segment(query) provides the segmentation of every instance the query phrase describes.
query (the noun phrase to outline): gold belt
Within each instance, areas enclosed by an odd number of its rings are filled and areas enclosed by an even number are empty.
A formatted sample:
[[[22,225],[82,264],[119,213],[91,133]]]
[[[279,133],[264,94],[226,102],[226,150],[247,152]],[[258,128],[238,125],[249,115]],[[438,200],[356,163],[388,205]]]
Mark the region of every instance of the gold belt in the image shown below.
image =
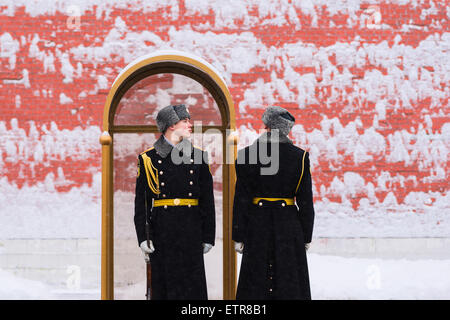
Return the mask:
[[[199,202],[198,199],[182,199],[176,198],[174,199],[159,199],[154,201],[154,207],[167,206],[197,206]]]
[[[253,204],[258,205],[260,200],[273,201],[284,201],[286,205],[294,205],[294,198],[253,198]]]

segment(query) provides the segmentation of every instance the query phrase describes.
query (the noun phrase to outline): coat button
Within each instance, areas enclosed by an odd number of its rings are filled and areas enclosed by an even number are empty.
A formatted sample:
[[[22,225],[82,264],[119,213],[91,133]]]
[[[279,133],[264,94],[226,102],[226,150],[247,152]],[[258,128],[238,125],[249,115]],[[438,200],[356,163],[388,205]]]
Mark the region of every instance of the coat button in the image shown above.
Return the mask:
[[[167,209],[167,205],[164,205],[164,209]]]
[[[192,170],[190,170],[190,174],[193,174],[195,172]]]
[[[188,204],[188,207],[191,208],[191,204]]]
[[[259,206],[262,206],[264,204],[261,202],[259,202]]]
[[[189,184],[192,185],[193,185],[193,181],[190,181]]]
[[[285,208],[286,204],[284,202],[281,204],[283,208],[284,206]]]
[[[191,197],[192,195],[192,193],[188,193],[188,196]]]
[[[160,160],[158,160],[158,163],[161,164],[163,162]]]
[[[176,198],[177,199],[173,199],[175,200],[173,201],[176,206],[177,204],[177,207],[180,203],[181,202],[180,199]]]
[[[163,182],[161,182],[161,186],[165,186],[165,183]]]
[[[164,194],[161,196],[164,198],[167,196]]]
[[[162,175],[163,175],[163,171],[160,171],[159,174]]]
[[[268,290],[271,292],[274,290],[271,288]]]

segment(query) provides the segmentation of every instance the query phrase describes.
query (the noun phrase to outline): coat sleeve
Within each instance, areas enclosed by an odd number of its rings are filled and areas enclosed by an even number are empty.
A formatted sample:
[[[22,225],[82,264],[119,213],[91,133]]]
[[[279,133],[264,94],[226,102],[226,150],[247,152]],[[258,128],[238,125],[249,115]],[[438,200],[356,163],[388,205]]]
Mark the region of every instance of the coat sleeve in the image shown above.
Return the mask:
[[[216,229],[215,222],[215,208],[213,186],[213,181],[208,162],[208,153],[205,151],[204,153],[200,171],[200,188],[199,207],[202,218],[202,242],[211,244],[215,246],[215,233]]]
[[[240,162],[238,159],[235,163],[236,179],[235,192],[234,196],[233,211],[233,220],[232,239],[236,242],[245,242],[246,230],[247,227],[248,213],[250,209],[252,199],[247,184],[247,180],[244,174],[246,171],[244,164],[239,164]]]
[[[300,184],[296,192],[296,202],[299,208],[299,212],[301,223],[303,229],[304,235],[304,243],[311,243],[312,238],[314,219],[315,214],[313,205],[312,182],[311,177],[309,155],[305,150],[305,154],[303,164],[303,174],[301,178]]]
[[[153,193],[149,189],[147,183],[147,178],[145,172],[143,161],[140,154],[138,157],[136,185],[135,194],[135,205],[134,220],[138,243],[138,245],[143,241],[147,240],[146,230],[145,230],[146,208],[147,210],[147,217],[150,223],[151,221],[151,209]],[[150,237],[149,241],[153,239],[153,234],[152,229],[150,224]],[[147,200],[145,194],[147,192]],[[147,201],[147,207],[146,204],[146,199]]]

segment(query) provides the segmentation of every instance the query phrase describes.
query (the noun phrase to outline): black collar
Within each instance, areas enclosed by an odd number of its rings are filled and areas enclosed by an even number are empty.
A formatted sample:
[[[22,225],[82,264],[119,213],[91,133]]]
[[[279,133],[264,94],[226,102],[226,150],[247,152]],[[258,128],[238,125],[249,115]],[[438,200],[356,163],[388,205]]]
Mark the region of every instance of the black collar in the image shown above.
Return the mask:
[[[257,140],[258,142],[263,143],[286,143],[293,144],[293,142],[285,135],[279,134],[278,136],[276,135],[272,135],[271,132],[264,132]]]
[[[166,139],[162,134],[156,142],[155,142],[154,146],[157,153],[159,155],[163,158],[165,158],[171,153],[173,148],[174,148]],[[183,139],[182,141],[178,143],[175,147],[179,152],[183,152],[184,157],[185,156],[190,156],[193,147],[191,142],[187,139]]]

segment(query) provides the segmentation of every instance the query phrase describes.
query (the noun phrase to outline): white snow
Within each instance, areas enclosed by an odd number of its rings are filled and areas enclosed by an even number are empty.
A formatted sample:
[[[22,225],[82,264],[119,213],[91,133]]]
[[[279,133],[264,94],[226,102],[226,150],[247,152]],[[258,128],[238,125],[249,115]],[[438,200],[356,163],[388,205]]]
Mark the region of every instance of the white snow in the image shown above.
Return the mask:
[[[108,89],[108,81],[106,77],[101,75],[97,77],[97,85],[99,89]]]
[[[300,9],[304,15],[312,16],[312,27],[318,27],[318,10],[322,10],[325,5],[326,10],[332,15],[340,14],[349,15],[349,22],[351,25],[357,21],[356,13],[360,10],[361,1],[334,1],[332,2],[323,0],[319,1],[301,0],[303,1],[281,1],[277,0],[265,1],[260,1],[252,0],[233,2],[232,6],[227,5],[222,1],[197,1],[190,0],[185,3],[187,10],[187,14],[207,14],[210,10],[214,12],[215,16],[215,23],[214,28],[237,28],[235,21],[239,19],[245,27],[249,27],[261,24],[277,25],[280,26],[289,23],[295,24],[296,28],[300,28],[301,24],[295,12],[296,9]],[[258,17],[252,17],[248,11],[252,9],[258,11]]]
[[[95,300],[100,299],[100,290],[97,283],[93,283],[90,289],[72,288],[70,284],[63,286],[52,285],[40,280],[32,280],[25,278],[19,276],[9,270],[4,270],[0,269],[0,283],[2,284],[0,287],[0,300],[80,300]]]
[[[85,128],[77,127],[71,130],[67,129],[59,129],[55,122],[48,124],[44,124],[39,128],[37,128],[35,122],[31,121],[26,124],[20,123],[14,118],[10,121],[9,130],[4,121],[0,121],[0,150],[6,150],[6,157],[3,161],[16,163],[23,159],[27,159],[27,165],[33,167],[34,164],[42,161],[44,153],[49,160],[69,157],[73,160],[87,159],[99,153],[99,139],[101,132],[99,126],[89,126]],[[69,102],[68,98],[63,94],[59,97],[64,102]],[[28,132],[22,127],[29,127]],[[38,158],[30,158],[37,154]]]
[[[20,189],[14,184],[10,184],[5,177],[0,178],[0,201],[2,205],[0,209],[0,234],[2,239],[31,238],[96,238],[100,236],[101,226],[101,173],[95,173],[92,186],[84,185],[72,188],[69,192],[56,192],[55,186],[66,184],[63,169],[59,167],[57,177],[52,173],[48,174],[43,182],[39,182],[32,186],[24,186]]]
[[[361,103],[386,101],[382,104],[377,104],[378,120],[383,120],[388,112],[401,106],[409,107],[426,98],[431,98],[431,109],[441,108],[441,100],[446,98],[446,89],[439,84],[450,81],[447,65],[440,62],[448,60],[448,32],[432,34],[415,47],[401,43],[401,38],[397,37],[395,43],[389,47],[387,41],[376,43],[363,43],[357,37],[349,43],[338,42],[327,47],[318,47],[313,44],[300,41],[283,45],[278,48],[266,45],[251,32],[244,32],[231,34],[194,31],[189,25],[178,29],[171,27],[168,31],[168,40],[164,41],[156,34],[149,31],[135,32],[129,29],[125,20],[117,16],[114,26],[99,45],[87,47],[80,45],[62,53],[57,48],[55,53],[62,65],[61,71],[65,78],[65,82],[72,82],[75,70],[72,64],[86,61],[95,65],[122,61],[135,63],[153,55],[159,50],[180,51],[184,56],[193,54],[211,63],[219,74],[229,83],[233,73],[245,73],[257,66],[275,66],[278,74],[272,75],[271,83],[266,85],[259,80],[251,84],[244,94],[245,98],[240,106],[240,110],[245,110],[246,106],[254,106],[253,102],[270,103],[276,100],[274,96],[279,95],[288,100],[296,100],[300,107],[316,102],[315,91],[324,86],[332,86],[332,91],[325,103],[331,103],[345,94],[350,103],[357,101]],[[297,2],[292,4],[284,1],[274,3],[254,1],[244,2],[245,11],[239,10],[240,5],[231,6],[212,1],[187,1],[186,6],[188,14],[201,13],[217,7],[215,23],[228,25],[232,21],[227,20],[241,17],[250,7],[258,9],[260,16],[256,20],[267,19],[267,15],[274,15],[273,22],[279,14],[285,19],[283,12],[288,13],[292,9],[298,7],[315,17],[321,5],[325,5],[331,14],[346,12],[355,21],[360,1],[354,1],[350,6],[339,1],[333,4],[324,0],[313,3]],[[34,54],[43,62],[46,73],[54,69],[54,58],[49,50],[40,52],[35,47]],[[387,75],[376,69],[367,70],[361,79],[353,80],[349,68],[354,66],[360,68],[367,64],[386,69]],[[315,66],[315,74],[301,74],[292,69],[297,66]],[[97,10],[101,12],[115,6],[119,8],[123,5],[114,1],[104,5],[99,3]],[[165,5],[157,4],[152,8],[146,4],[134,3],[131,10],[145,6],[145,10],[154,10]],[[90,8],[95,4],[81,1],[79,5],[81,13]],[[335,55],[337,63],[344,68],[341,74],[329,59]],[[52,11],[63,9],[67,3],[61,2],[59,7],[46,8]],[[15,8],[20,2],[7,5],[6,13]],[[27,3],[26,9],[31,11],[38,9]],[[292,90],[298,91],[296,98],[289,95]],[[423,66],[433,66],[434,71],[430,72]],[[355,88],[351,93],[345,93],[345,88]],[[30,46],[30,54],[35,43],[34,39]],[[222,16],[222,10],[227,10],[227,16]],[[392,106],[386,103],[394,100]],[[323,78],[320,83],[316,78]],[[397,66],[402,65],[403,71]],[[251,24],[256,21],[247,21]],[[117,56],[112,59],[112,54]]]
[[[63,82],[66,83],[72,83],[74,75],[75,69],[71,63],[70,60],[69,54],[67,52],[61,53],[57,48],[56,52],[57,56],[60,61],[61,65],[61,72],[64,76]]]
[[[450,299],[450,279],[448,275],[450,271],[450,260],[439,260],[425,259],[417,260],[343,257],[337,256],[308,253],[308,265],[310,277],[312,299],[317,300],[381,300],[390,299],[397,300]],[[18,299],[67,299],[67,291],[57,289],[42,282],[23,279],[3,270],[0,270],[0,298],[9,300]],[[145,283],[141,282],[133,285],[116,289],[116,299],[144,299]],[[81,294],[73,295],[70,299],[96,299],[91,292],[83,295],[81,290]],[[221,277],[210,278],[211,281],[221,281]],[[219,299],[210,295],[210,299]]]
[[[450,260],[418,260],[396,259],[362,258],[347,258],[336,256],[329,256],[310,253],[308,257],[308,267],[310,275],[312,299],[329,300],[327,299],[350,300],[372,299],[377,300],[393,299],[397,300],[401,299],[410,300],[433,299],[450,299],[450,264]]]
[[[346,126],[342,126],[338,118],[328,119],[325,115],[321,123],[321,130],[315,129],[311,132],[306,132],[302,125],[298,124],[293,126],[292,133],[295,143],[309,151],[313,163],[320,158],[333,161],[332,163],[336,165],[343,160],[344,156],[350,156],[355,164],[373,161],[379,156],[385,156],[387,161],[392,163],[404,161],[406,166],[417,162],[420,171],[434,171],[445,172],[446,163],[449,151],[446,129],[445,124],[440,132],[432,132],[420,126],[416,133],[411,133],[404,129],[389,134],[386,138],[373,127],[366,128],[363,134],[359,134],[356,127],[360,126],[358,119],[349,122]],[[444,178],[441,174],[437,179]]]
[[[21,104],[21,97],[20,95],[16,95],[15,98],[15,104],[16,108],[20,108]]]
[[[19,41],[14,39],[8,32],[4,33],[0,36],[0,58],[8,58],[9,62],[9,69],[14,69],[15,67],[16,61],[17,59],[16,54],[19,50],[20,49],[20,45]]]
[[[141,56],[139,56],[134,53],[132,54],[136,57],[137,56],[139,57],[132,61],[124,68],[122,70],[119,74],[114,81],[112,85],[113,86],[115,82],[119,79],[121,75],[125,73],[128,69],[142,61],[146,60],[153,57],[161,55],[172,55],[189,58],[198,61],[213,71],[221,80],[226,87],[226,83],[222,77],[221,73],[212,65],[204,59],[190,52],[196,52],[194,51],[186,51],[186,52],[178,50],[172,50],[166,49],[164,50],[158,50],[152,53]],[[80,54],[80,50],[76,50],[76,54]],[[81,54],[87,54],[83,52],[85,50],[81,50]],[[84,49],[89,52],[88,48]],[[187,37],[193,39],[195,38]]]
[[[314,206],[316,214],[313,237],[336,237],[340,238],[357,237],[378,238],[401,237],[450,237],[450,222],[448,218],[448,206],[450,195],[446,192],[443,196],[438,192],[410,192],[405,198],[404,203],[399,203],[392,192],[388,192],[387,196],[380,201],[369,192],[374,189],[371,183],[367,184],[368,195],[360,200],[358,208],[353,210],[347,190],[350,186],[335,178],[330,188],[320,191],[332,194],[336,191],[343,192],[342,203],[331,202],[325,197],[320,201],[315,201]]]
[[[29,73],[27,69],[23,69],[22,72],[22,78],[17,80],[15,79],[7,79],[3,80],[3,83],[7,84],[11,84],[22,85],[26,88],[30,88],[31,86],[30,87]]]
[[[44,50],[40,51],[38,44],[38,43],[42,41],[43,42],[44,41],[40,39],[38,34],[34,34],[33,38],[30,45],[29,46],[29,56],[30,58],[34,58],[42,62],[43,64],[43,71],[44,73],[51,72],[55,72],[55,68],[54,61],[55,63],[54,54],[49,50]]]
[[[60,104],[69,104],[73,103],[73,100],[69,97],[64,94],[65,93],[60,93]]]
[[[304,14],[312,17],[313,27],[317,27],[318,14],[325,8],[331,16],[340,14],[349,16],[347,23],[350,27],[359,22],[362,24],[365,20],[357,16],[361,9],[361,5],[368,2],[360,0],[350,1],[340,0],[331,2],[324,0],[299,0],[295,1],[281,0],[260,1],[256,0],[233,1],[231,5],[225,5],[224,1],[214,0],[186,0],[185,5],[188,15],[199,14],[204,15],[209,14],[210,10],[215,14],[215,28],[236,28],[235,20],[242,19],[245,27],[255,26],[265,22],[271,24],[278,25],[290,22],[299,27],[300,22],[294,13],[297,8]],[[110,0],[106,2],[99,0],[78,0],[75,5],[72,1],[61,1],[55,2],[51,0],[3,0],[3,14],[13,16],[18,7],[25,7],[25,12],[34,17],[40,15],[53,15],[58,12],[72,16],[82,16],[89,10],[95,10],[95,14],[98,19],[104,17],[109,20],[112,9],[127,9],[143,13],[153,12],[165,8],[170,8],[170,15],[164,14],[166,19],[175,20],[179,17],[179,5],[177,0],[166,1],[150,0],[143,2],[139,0]],[[391,0],[386,3],[417,6],[417,0]],[[433,2],[429,9],[423,9],[420,18],[424,19],[429,15],[436,13],[436,8]],[[248,12],[255,9],[259,12],[257,17],[252,17]]]
[[[57,297],[52,292],[52,287],[46,284],[39,281],[25,279],[20,277],[16,276],[10,272],[5,271],[0,269],[0,300],[34,300],[57,299]]]

